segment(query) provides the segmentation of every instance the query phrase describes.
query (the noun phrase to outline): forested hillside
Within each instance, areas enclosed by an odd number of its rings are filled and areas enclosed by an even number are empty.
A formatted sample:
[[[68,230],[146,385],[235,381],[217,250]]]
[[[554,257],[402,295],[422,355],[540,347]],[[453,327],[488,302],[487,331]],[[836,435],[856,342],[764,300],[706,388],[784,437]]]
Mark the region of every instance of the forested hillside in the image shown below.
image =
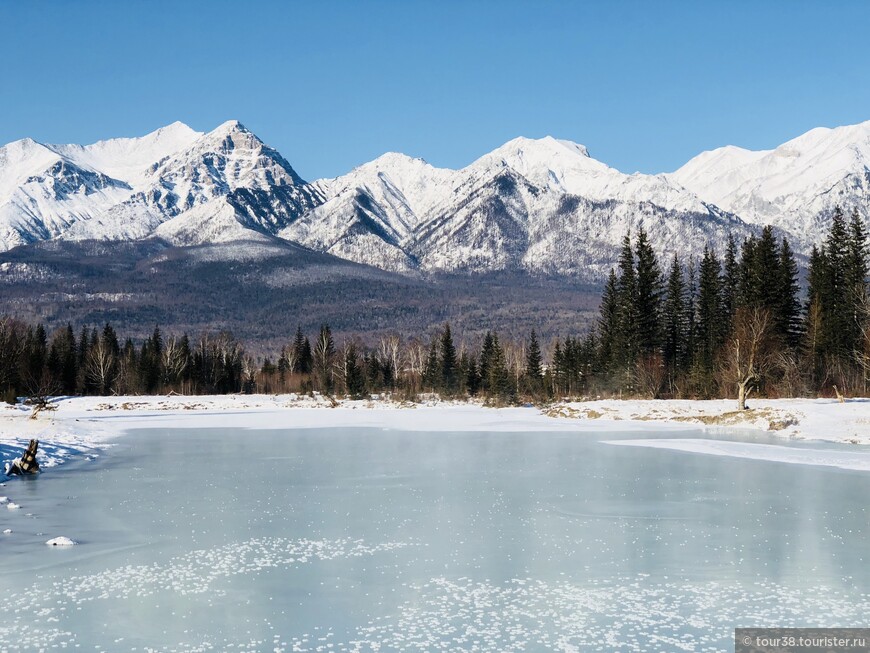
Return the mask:
[[[801,292],[796,260],[787,238],[777,239],[769,227],[739,243],[730,237],[723,253],[708,247],[685,258],[659,261],[644,230],[625,236],[620,259],[606,281],[595,326],[541,343],[537,334],[550,328],[546,316],[525,308],[532,327],[524,338],[509,337],[491,328],[481,333],[455,333],[447,323],[438,332],[387,330],[375,336],[363,332],[335,339],[327,322],[308,334],[300,326],[268,355],[257,355],[229,332],[164,334],[158,325],[147,338],[135,340],[108,323],[99,328],[68,325],[49,334],[44,326],[6,317],[0,324],[0,388],[8,401],[22,395],[40,397],[56,394],[206,393],[316,391],[361,397],[371,393],[394,392],[410,399],[425,391],[453,397],[484,396],[504,401],[597,395],[704,398],[736,395],[743,399],[753,392],[774,396],[866,392],[870,361],[870,303],[867,292],[868,256],[867,233],[857,211],[849,219],[837,208],[825,241],[813,248],[808,267],[806,292]]]

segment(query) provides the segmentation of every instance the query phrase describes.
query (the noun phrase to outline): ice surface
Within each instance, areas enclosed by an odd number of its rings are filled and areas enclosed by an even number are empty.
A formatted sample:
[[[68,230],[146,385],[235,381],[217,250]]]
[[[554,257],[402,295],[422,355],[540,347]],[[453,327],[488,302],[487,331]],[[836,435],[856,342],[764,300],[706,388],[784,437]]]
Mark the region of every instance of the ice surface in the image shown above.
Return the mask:
[[[862,625],[870,605],[870,565],[866,565],[868,475],[826,467],[762,464],[752,460],[680,455],[644,446],[616,447],[601,443],[601,434],[566,431],[567,420],[551,420],[552,430],[534,430],[530,411],[489,412],[489,430],[431,432],[418,423],[439,413],[419,410],[416,430],[390,428],[416,411],[369,412],[297,411],[293,420],[307,427],[288,431],[195,429],[195,415],[186,426],[128,434],[96,462],[74,460],[35,479],[11,481],[5,491],[23,500],[35,516],[8,515],[16,536],[4,539],[0,571],[0,650],[79,649],[114,651],[419,651],[728,650],[735,625]],[[43,532],[65,534],[80,544],[65,548],[46,547]],[[458,428],[481,414],[457,409],[452,428]],[[316,428],[318,416],[347,421],[342,427]],[[639,438],[611,430],[608,440]],[[254,464],[239,469],[240,452]],[[701,432],[687,432],[688,440],[701,441]],[[263,416],[239,413],[255,424]],[[778,448],[804,452],[805,444]],[[368,424],[353,428],[353,417]]]

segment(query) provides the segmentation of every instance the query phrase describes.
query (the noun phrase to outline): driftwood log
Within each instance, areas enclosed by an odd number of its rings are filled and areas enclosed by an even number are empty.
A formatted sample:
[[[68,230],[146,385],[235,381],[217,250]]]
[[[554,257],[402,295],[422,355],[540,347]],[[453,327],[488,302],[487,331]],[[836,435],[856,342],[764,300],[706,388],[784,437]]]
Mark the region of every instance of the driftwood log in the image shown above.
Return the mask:
[[[27,475],[39,473],[40,469],[36,458],[38,446],[38,440],[32,439],[23,455],[19,458],[15,459],[10,463],[6,464],[5,472],[7,476],[12,475]]]

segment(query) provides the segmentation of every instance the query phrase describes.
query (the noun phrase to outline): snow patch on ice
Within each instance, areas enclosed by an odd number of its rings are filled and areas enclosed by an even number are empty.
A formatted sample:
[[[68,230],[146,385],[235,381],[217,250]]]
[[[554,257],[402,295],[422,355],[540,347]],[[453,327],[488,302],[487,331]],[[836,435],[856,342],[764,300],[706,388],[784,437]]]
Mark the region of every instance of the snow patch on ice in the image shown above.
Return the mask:
[[[701,439],[632,439],[630,440],[605,440],[604,443],[614,445],[665,449],[691,453],[730,457],[754,460],[794,464],[833,467],[850,470],[870,471],[870,451],[838,451],[826,449],[788,447],[776,445]]]

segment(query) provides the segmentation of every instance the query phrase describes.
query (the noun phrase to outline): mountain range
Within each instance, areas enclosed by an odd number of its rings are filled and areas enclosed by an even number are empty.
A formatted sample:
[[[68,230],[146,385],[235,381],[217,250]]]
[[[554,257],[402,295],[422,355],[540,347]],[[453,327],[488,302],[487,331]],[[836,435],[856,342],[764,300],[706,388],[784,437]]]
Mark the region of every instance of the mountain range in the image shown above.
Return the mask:
[[[0,252],[47,241],[149,241],[180,247],[225,245],[228,252],[240,241],[268,246],[289,244],[400,274],[526,272],[599,280],[614,261],[625,232],[642,227],[650,234],[653,245],[662,256],[682,255],[708,244],[719,248],[729,233],[740,239],[770,224],[803,254],[825,235],[832,210],[838,205],[870,219],[870,121],[853,126],[814,129],[772,150],[752,151],[730,146],[702,153],[671,174],[624,174],[591,157],[584,146],[550,137],[514,139],[459,170],[437,168],[418,158],[390,152],[337,178],[305,182],[284,157],[235,120],[204,134],[177,122],[139,138],[119,138],[86,145],[48,145],[27,138],[0,147]]]

